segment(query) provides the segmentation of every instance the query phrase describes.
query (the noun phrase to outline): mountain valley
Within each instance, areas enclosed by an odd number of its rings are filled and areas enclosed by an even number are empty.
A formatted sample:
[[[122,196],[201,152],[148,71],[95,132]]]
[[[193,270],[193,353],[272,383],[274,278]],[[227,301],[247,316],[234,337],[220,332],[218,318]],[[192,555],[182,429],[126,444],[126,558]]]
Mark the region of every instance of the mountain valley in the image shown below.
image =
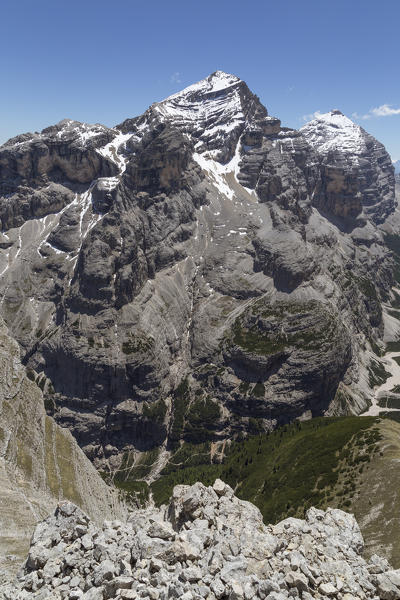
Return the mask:
[[[400,568],[400,546],[393,533],[398,531],[397,498],[393,485],[399,478],[400,440],[400,180],[383,145],[338,110],[319,115],[297,131],[283,126],[238,77],[219,71],[112,128],[66,119],[39,132],[22,134],[0,146],[0,367],[1,371],[0,410],[0,567],[12,574],[28,550],[32,529],[57,501],[66,499],[81,507],[97,528],[103,519],[125,519],[128,505],[168,504],[175,485],[213,484],[219,477],[232,487],[241,501],[251,501],[260,509],[265,522],[306,518],[312,506],[323,510],[340,509],[354,512],[365,538],[368,559],[377,553]],[[20,509],[13,522],[7,505],[16,501]]]

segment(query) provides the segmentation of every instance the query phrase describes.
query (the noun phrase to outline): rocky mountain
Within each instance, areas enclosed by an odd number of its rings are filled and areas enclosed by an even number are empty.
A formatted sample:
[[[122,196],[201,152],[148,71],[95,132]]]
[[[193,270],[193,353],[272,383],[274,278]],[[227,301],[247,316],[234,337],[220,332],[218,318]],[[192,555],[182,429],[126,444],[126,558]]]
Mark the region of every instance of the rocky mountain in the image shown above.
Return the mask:
[[[305,520],[289,518],[273,526],[263,524],[260,512],[256,507],[235,497],[232,489],[220,480],[216,480],[212,488],[198,483],[192,486],[177,486],[168,505],[159,510],[152,508],[136,512],[127,522],[107,521],[102,528],[96,527],[84,513],[71,503],[60,503],[55,513],[36,527],[23,572],[14,585],[6,586],[0,594],[4,600],[53,599],[89,600],[154,598],[161,600],[180,597],[184,600],[207,599],[251,600],[256,599],[282,600],[289,599],[335,598],[339,600],[370,599],[394,600],[400,596],[400,571],[391,569],[387,561],[374,554],[368,562],[362,557],[363,539],[354,517],[340,510],[309,510]]]
[[[250,419],[265,430],[298,417],[359,413],[369,408],[383,338],[394,341],[400,328],[395,319],[385,331],[382,305],[392,300],[394,258],[385,242],[386,234],[397,235],[393,165],[382,144],[337,111],[321,116],[298,131],[280,126],[241,79],[219,71],[113,128],[66,120],[41,132],[15,137],[0,148],[0,272],[1,314],[20,346],[24,363],[41,381],[49,414],[70,431],[97,466],[114,470],[140,461],[142,452],[152,452],[156,475],[166,455],[182,441],[221,440],[249,429]]]
[[[301,132],[309,143],[318,151],[322,164],[322,178],[325,186],[324,203],[319,207],[324,211],[328,210],[339,217],[356,218],[362,215],[375,223],[382,223],[394,210],[393,182],[393,171],[384,146],[339,111],[334,110],[329,113],[321,115],[301,128]]]
[[[68,499],[77,504],[90,515],[94,522],[101,523],[105,517],[122,515],[123,511],[114,490],[107,487],[93,466],[83,453],[69,431],[60,427],[46,414],[41,389],[27,374],[19,359],[19,349],[17,343],[10,338],[4,323],[0,323],[0,587],[5,573],[14,573],[26,555],[35,525],[52,511],[60,499]]]

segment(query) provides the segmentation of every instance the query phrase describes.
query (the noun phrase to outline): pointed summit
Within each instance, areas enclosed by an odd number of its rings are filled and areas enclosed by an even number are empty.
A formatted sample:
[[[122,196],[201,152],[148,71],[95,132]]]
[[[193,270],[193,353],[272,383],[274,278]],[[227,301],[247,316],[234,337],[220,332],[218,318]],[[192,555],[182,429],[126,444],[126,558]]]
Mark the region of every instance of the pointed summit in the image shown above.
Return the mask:
[[[187,87],[181,91],[170,96],[164,100],[153,105],[154,109],[166,117],[177,119],[194,120],[203,119],[210,114],[212,122],[213,113],[223,118],[234,115],[239,118],[243,117],[242,105],[243,97],[251,93],[246,84],[239,77],[220,71],[216,71],[204,79]]]
[[[218,70],[211,74],[207,77],[185,88],[181,91],[170,96],[162,102],[166,102],[176,98],[190,96],[194,94],[199,94],[203,95],[207,94],[211,94],[225,90],[233,86],[244,82],[238,77]]]
[[[357,157],[366,151],[365,133],[363,129],[346,116],[339,109],[335,109],[323,114],[318,113],[314,119],[302,127],[300,130],[310,145],[317,149],[323,156],[333,151],[338,150],[348,155],[352,155]]]
[[[196,151],[202,153],[206,151],[211,152],[214,158],[223,162],[231,159],[238,140],[245,127],[258,121],[268,119],[268,112],[255,95],[250,91],[245,82],[237,76],[220,71],[216,71],[207,77],[158,103],[153,104],[148,111],[149,118],[168,122],[190,136],[194,142]]]
[[[196,152],[201,154],[206,152],[215,160],[225,163],[232,159],[239,139],[245,130],[258,130],[263,133],[272,129],[279,131],[280,120],[269,116],[266,109],[261,103],[258,97],[251,92],[244,81],[237,76],[220,71],[215,71],[206,78],[159,102],[152,104],[141,117],[126,120],[116,127],[124,134],[131,133],[139,142],[145,132],[161,124],[167,125],[181,131],[192,141]]]

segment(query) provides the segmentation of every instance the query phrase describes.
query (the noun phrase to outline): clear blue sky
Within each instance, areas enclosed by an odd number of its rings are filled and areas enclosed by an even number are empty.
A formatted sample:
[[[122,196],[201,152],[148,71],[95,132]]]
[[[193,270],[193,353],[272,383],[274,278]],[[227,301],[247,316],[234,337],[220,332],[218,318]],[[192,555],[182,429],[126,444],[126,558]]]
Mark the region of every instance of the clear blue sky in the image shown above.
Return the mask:
[[[2,0],[0,28],[0,143],[21,132],[39,130],[66,117],[89,122],[100,122],[110,126],[142,112],[150,105],[219,69],[239,75],[261,99],[271,114],[280,117],[283,124],[297,128],[304,123],[303,116],[337,107],[349,116],[357,114],[362,125],[385,144],[394,159],[400,159],[400,113],[394,114],[400,105],[400,0],[246,0],[146,0]],[[388,105],[375,113],[370,111]]]

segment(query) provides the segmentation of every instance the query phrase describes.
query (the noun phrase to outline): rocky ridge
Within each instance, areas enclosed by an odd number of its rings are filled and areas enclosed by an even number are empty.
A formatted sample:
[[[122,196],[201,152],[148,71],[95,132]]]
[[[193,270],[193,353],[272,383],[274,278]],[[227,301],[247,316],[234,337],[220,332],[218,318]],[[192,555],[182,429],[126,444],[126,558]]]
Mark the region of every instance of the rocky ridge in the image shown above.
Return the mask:
[[[60,503],[55,513],[37,526],[24,568],[15,583],[4,587],[0,593],[4,600],[55,599],[67,598],[71,600],[140,599],[164,600],[179,597],[185,600],[217,599],[242,600],[262,599],[279,600],[300,598],[304,600],[336,598],[340,600],[370,599],[395,600],[400,596],[400,571],[392,570],[386,560],[374,555],[368,562],[362,558],[363,539],[354,517],[340,510],[308,510],[305,520],[289,518],[273,526],[264,526],[260,513],[256,507],[235,497],[232,489],[218,479],[212,488],[198,483],[192,486],[176,486],[169,505],[157,510],[150,507],[132,514],[127,522],[106,521],[102,528],[96,527],[84,513],[71,503]]]
[[[394,176],[390,158],[378,142],[335,110],[297,131],[280,126],[241,79],[218,71],[202,81],[150,107],[142,116],[127,120],[113,129],[66,120],[37,134],[18,136],[0,148],[1,203],[0,270],[1,314],[21,347],[24,362],[36,375],[41,374],[49,413],[72,433],[96,465],[116,469],[127,451],[137,460],[141,452],[161,447],[165,453],[181,439],[190,439],[190,414],[212,410],[214,427],[204,426],[203,433],[214,441],[248,429],[249,418],[257,418],[263,430],[305,415],[361,413],[370,403],[369,371],[375,359],[372,349],[383,337],[382,299],[391,299],[393,261],[379,224],[394,213]],[[325,330],[335,331],[331,347],[324,338]],[[319,318],[314,323],[309,306]]]
[[[24,558],[29,547],[29,541],[36,524],[49,513],[59,500],[70,500],[79,505],[95,522],[100,523],[109,515],[120,516],[124,514],[116,492],[106,485],[82,451],[69,431],[58,426],[51,417],[47,416],[40,387],[28,377],[25,369],[20,363],[18,345],[10,336],[2,321],[0,327],[0,586],[5,573],[15,572]]]

